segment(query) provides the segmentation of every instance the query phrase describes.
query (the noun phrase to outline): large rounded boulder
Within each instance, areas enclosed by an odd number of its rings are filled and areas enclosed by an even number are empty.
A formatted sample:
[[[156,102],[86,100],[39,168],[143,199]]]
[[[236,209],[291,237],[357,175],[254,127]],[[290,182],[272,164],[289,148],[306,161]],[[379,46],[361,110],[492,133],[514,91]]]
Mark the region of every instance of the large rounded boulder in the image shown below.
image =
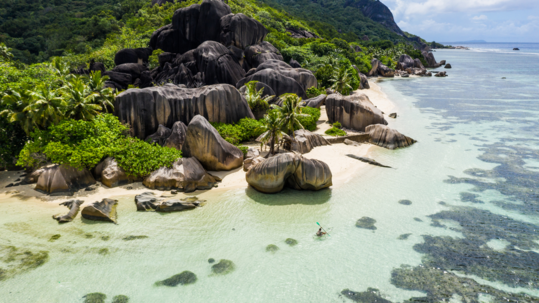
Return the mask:
[[[132,176],[128,176],[124,170],[118,164],[116,160],[112,157],[108,157],[101,162],[93,169],[93,173],[95,177],[95,179],[102,182],[102,184],[110,188],[115,187],[134,182],[139,181],[139,179]]]
[[[246,15],[240,13],[238,14],[231,14],[224,16],[220,19],[220,26],[221,30],[220,37],[220,42],[226,46],[235,46],[242,50],[249,46],[261,43],[267,34],[267,31],[263,25],[255,19],[247,17]]]
[[[249,46],[250,47],[245,48],[245,57],[249,68],[257,68],[261,64],[269,60],[277,60],[284,61],[283,57],[277,48],[270,43],[265,41],[258,44]]]
[[[39,177],[36,185],[35,190],[52,195],[71,195],[75,192],[83,188],[87,187],[96,183],[95,179],[87,169],[79,170],[68,165],[65,164],[61,165],[53,165],[45,167]]]
[[[188,125],[196,115],[200,115],[212,122],[234,123],[245,117],[254,118],[249,106],[241,94],[235,87],[225,84],[219,84],[195,88],[184,88],[171,84],[167,84],[163,86],[140,89],[130,89],[117,96],[115,102],[115,113],[123,123],[129,123],[136,137],[144,139],[155,133],[160,125],[170,128],[179,120]]]
[[[141,48],[131,49],[123,49],[117,52],[114,59],[115,65],[118,65],[126,63],[137,63],[139,64],[148,63],[149,55],[150,57],[153,51],[151,48]]]
[[[367,126],[374,124],[382,124],[387,125],[387,121],[385,120],[381,111],[377,108],[373,104],[365,94],[355,94],[348,96],[343,96],[339,94],[330,94],[325,101],[328,118],[330,123],[340,122],[343,127],[359,131],[364,131]]]
[[[400,148],[407,147],[413,144],[417,141],[400,133],[400,132],[391,128],[386,125],[377,124],[375,125],[371,125],[366,127],[365,131],[370,135],[370,142],[379,146],[389,149],[395,149]]]
[[[187,192],[192,192],[196,190],[210,189],[213,188],[217,181],[214,177],[208,174],[197,159],[193,157],[181,158],[174,162],[171,168],[162,167],[152,173],[143,180],[143,184],[147,187],[151,189],[167,190],[176,189]]]
[[[299,153],[283,153],[278,154],[259,163],[249,169],[246,175],[246,179],[249,185],[261,192],[266,193],[275,193],[279,192],[286,186],[299,190],[318,190],[332,186],[332,175],[330,170],[326,163],[318,160],[312,160],[304,158]]]
[[[235,146],[223,139],[212,125],[202,115],[197,115],[192,119],[187,128],[187,135],[182,150],[184,157],[195,157],[202,165],[207,170],[214,171],[231,170],[242,166],[243,162],[243,152]]]

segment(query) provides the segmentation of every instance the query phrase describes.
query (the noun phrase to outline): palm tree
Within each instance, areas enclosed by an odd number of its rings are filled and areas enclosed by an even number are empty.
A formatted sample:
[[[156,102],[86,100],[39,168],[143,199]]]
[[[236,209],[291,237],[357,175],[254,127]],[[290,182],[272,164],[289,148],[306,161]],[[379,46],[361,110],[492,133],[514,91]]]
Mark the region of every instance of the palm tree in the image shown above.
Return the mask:
[[[256,89],[256,85],[259,81],[251,81],[245,84],[246,88],[245,95],[246,100],[251,110],[259,109],[260,110],[265,110],[269,108],[268,102],[272,100],[275,96],[270,96],[262,97],[264,87],[257,91]]]
[[[351,82],[352,75],[348,69],[344,65],[339,68],[335,69],[335,70],[332,77],[329,81],[333,83],[334,84],[330,87],[333,89],[344,95],[345,94],[350,90],[352,90],[352,88],[349,83]]]
[[[100,71],[95,71],[90,73],[87,83],[91,91],[98,94],[98,96],[96,99],[96,103],[99,103],[106,112],[113,111],[114,109],[113,103],[116,95],[111,88],[105,88],[104,85],[109,78],[108,76],[102,76]]]
[[[305,117],[309,116],[305,114],[301,114],[300,106],[302,99],[295,94],[288,93],[281,95],[280,99],[283,101],[281,107],[275,104],[270,106],[280,112],[282,116],[282,121],[283,129],[287,131],[289,135],[295,137],[293,132],[296,127],[304,129],[303,125],[302,125],[298,119],[298,117]]]
[[[5,109],[0,112],[0,116],[6,116],[9,122],[13,123],[15,122],[19,122],[22,128],[28,136],[33,131],[36,126],[34,116],[34,112],[30,109],[33,102],[33,97],[30,91],[24,88],[18,90],[14,89],[8,89],[1,99],[1,103]]]
[[[279,149],[279,143],[282,138],[284,134],[281,130],[282,128],[282,118],[281,113],[277,110],[270,110],[264,117],[263,122],[267,130],[260,137],[260,141],[264,144],[270,141],[270,151],[268,155],[272,155],[275,154],[274,148],[276,140],[278,144],[277,151],[278,153]]]
[[[99,96],[99,94],[90,90],[89,86],[87,86],[81,77],[73,77],[67,81],[64,87],[62,88],[63,94],[66,99],[68,106],[66,117],[81,120],[92,120],[102,109],[102,105],[96,104],[96,100]]]
[[[33,114],[34,123],[40,126],[41,129],[47,129],[51,125],[58,124],[63,117],[67,104],[55,89],[53,91],[49,85],[40,85],[35,92],[30,92],[34,102],[29,107]]]

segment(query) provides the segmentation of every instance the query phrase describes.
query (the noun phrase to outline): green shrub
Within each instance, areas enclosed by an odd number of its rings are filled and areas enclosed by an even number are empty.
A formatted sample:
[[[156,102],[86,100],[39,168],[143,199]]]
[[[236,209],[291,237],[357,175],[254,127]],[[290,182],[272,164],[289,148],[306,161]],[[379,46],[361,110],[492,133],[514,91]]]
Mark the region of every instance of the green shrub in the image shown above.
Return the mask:
[[[335,127],[339,129],[343,128],[342,127],[341,123],[337,121],[338,122],[333,123],[332,126]]]
[[[240,130],[241,134],[240,140],[243,141],[248,141],[248,140],[256,138],[262,134],[265,130],[264,124],[260,121],[255,120],[255,119],[248,118],[244,118],[239,121],[238,120],[237,126]]]
[[[255,138],[259,136],[265,131],[263,123],[254,119],[248,118],[243,118],[236,124],[232,124],[220,123],[212,122],[211,124],[226,141],[232,144],[237,146],[242,142]]]
[[[217,122],[212,122],[211,125],[217,130],[221,137],[227,141],[228,142],[234,145],[238,145],[241,141],[242,136],[241,129],[235,125],[233,124],[229,124]]]
[[[116,150],[113,154],[120,167],[124,169],[128,175],[140,177],[148,175],[153,171],[161,167],[166,167],[171,168],[173,163],[178,159],[182,157],[181,151],[174,148],[164,147],[155,144],[151,144],[136,138],[126,138],[120,140],[115,148]]]
[[[308,98],[313,98],[323,94],[326,94],[326,89],[323,87],[318,88],[316,87],[311,87],[307,89],[306,92]]]
[[[171,167],[172,163],[181,156],[181,152],[175,149],[153,145],[136,138],[128,138],[123,134],[129,129],[120,123],[117,117],[110,114],[100,114],[93,121],[73,120],[74,119],[64,120],[57,125],[52,126],[45,130],[37,130],[31,134],[31,139],[20,152],[17,165],[32,167],[39,164],[40,158],[35,156],[41,154],[53,163],[69,165],[78,169],[90,169],[94,167],[104,158],[110,156],[115,157],[119,164],[128,174],[136,176],[144,176],[163,166]]]
[[[325,134],[332,136],[345,136],[347,133],[344,131],[334,126],[333,127],[325,131]]]
[[[297,117],[299,121],[304,128],[310,131],[312,131],[316,130],[317,126],[317,122],[319,119],[321,114],[319,109],[310,107],[302,107],[301,110],[301,114],[304,114],[309,115],[305,117],[301,116]],[[298,129],[300,128],[296,128],[296,130]]]
[[[248,147],[246,146],[237,146],[243,153],[244,157],[247,155]]]

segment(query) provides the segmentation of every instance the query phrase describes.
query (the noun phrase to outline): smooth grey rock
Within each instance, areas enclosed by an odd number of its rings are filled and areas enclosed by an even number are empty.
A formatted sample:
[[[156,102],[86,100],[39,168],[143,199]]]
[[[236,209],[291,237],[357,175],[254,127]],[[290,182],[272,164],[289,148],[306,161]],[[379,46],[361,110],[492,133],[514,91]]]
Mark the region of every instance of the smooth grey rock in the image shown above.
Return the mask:
[[[172,131],[171,129],[167,127],[160,124],[158,127],[157,131],[153,134],[150,135],[144,140],[152,145],[154,143],[161,146],[163,146],[168,137],[171,135]]]
[[[310,152],[315,147],[327,145],[331,145],[325,138],[318,134],[310,132],[309,130],[302,129],[294,131],[294,137],[286,136],[287,145],[289,146],[290,151],[294,151],[303,154]]]
[[[226,46],[235,46],[241,49],[245,49],[246,47],[260,43],[263,41],[267,33],[267,31],[263,25],[255,19],[248,17],[241,13],[238,14],[229,14],[220,18],[220,42]]]
[[[126,173],[118,164],[116,160],[112,157],[108,157],[98,164],[93,170],[93,174],[97,180],[101,181],[104,185],[110,188],[119,186],[135,182],[140,181],[140,178],[129,176]]]
[[[71,200],[58,204],[66,207],[71,210],[66,214],[64,215],[53,215],[53,219],[57,220],[60,223],[65,223],[70,222],[75,218],[78,213],[80,209],[80,206],[85,202],[81,200]]]
[[[366,126],[374,124],[387,124],[387,122],[384,118],[382,112],[377,108],[373,104],[365,94],[358,95],[356,94],[348,96],[343,96],[339,94],[330,94],[326,100],[326,108],[328,119],[330,123],[340,122],[343,127],[359,131],[364,131]]]
[[[35,190],[52,195],[71,195],[75,192],[90,185],[95,184],[95,180],[91,173],[87,169],[79,170],[65,164],[63,165],[53,165],[45,167],[38,179]]]
[[[370,135],[370,142],[379,146],[389,149],[395,149],[409,146],[413,144],[418,141],[403,135],[399,132],[391,128],[386,125],[378,124],[366,126],[365,132]]]
[[[116,200],[105,198],[100,202],[96,201],[89,205],[84,208],[81,213],[82,217],[89,220],[100,221],[106,221],[110,222],[117,223],[117,214],[116,207],[117,209],[118,200]]]
[[[303,101],[303,105],[307,107],[318,108],[320,108],[320,106],[324,105],[327,97],[327,95],[323,94],[309,99],[307,99]]]
[[[152,173],[143,179],[143,185],[151,189],[167,190],[176,189],[187,192],[191,192],[196,190],[209,189],[213,188],[217,181],[214,177],[208,174],[197,159],[193,157],[187,158],[180,158],[173,163],[172,168],[162,167]]]
[[[192,119],[187,128],[187,136],[182,150],[184,157],[195,157],[202,165],[207,170],[214,171],[231,170],[242,166],[243,160],[243,152],[235,146],[224,140],[217,131],[203,116],[197,115]]]
[[[283,57],[277,48],[275,48],[270,42],[265,41],[258,44],[250,46],[245,49],[245,54],[246,62],[250,68],[257,68],[261,64],[269,60],[277,60],[284,61]]]
[[[321,161],[303,158],[299,153],[282,153],[269,158],[258,164],[250,168],[246,175],[246,179],[249,185],[261,192],[266,193],[274,193],[279,192],[287,185],[292,188],[300,190],[318,190],[332,186],[332,177],[331,172],[327,164]]]
[[[167,137],[165,141],[163,145],[163,146],[167,147],[174,148],[181,151],[186,138],[187,132],[187,127],[183,122],[179,121],[178,121],[173,124],[170,136]]]
[[[152,87],[141,89],[129,89],[116,97],[115,106],[115,113],[122,123],[129,123],[136,137],[143,139],[156,132],[160,124],[170,128],[175,122],[180,121],[187,124],[197,115],[202,115],[211,122],[234,123],[245,117],[255,118],[242,95],[235,87],[225,84],[219,84],[196,88],[182,88],[172,84],[168,84],[160,87]]]

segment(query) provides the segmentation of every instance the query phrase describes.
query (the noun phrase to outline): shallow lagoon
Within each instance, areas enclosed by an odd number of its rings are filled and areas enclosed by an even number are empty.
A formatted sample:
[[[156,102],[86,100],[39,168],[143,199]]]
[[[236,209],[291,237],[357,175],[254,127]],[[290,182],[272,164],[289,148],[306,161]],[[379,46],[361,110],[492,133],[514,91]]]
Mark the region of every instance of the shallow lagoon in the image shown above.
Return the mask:
[[[26,270],[0,282],[1,301],[10,302],[82,302],[85,294],[99,292],[107,295],[107,303],[116,295],[126,295],[134,302],[352,302],[340,293],[345,288],[359,293],[375,287],[385,299],[395,302],[428,295],[431,303],[443,300],[495,301],[493,296],[483,294],[473,298],[474,282],[507,294],[523,292],[535,297],[524,301],[539,301],[538,273],[539,269],[539,173],[537,169],[539,158],[539,81],[530,66],[539,66],[539,56],[523,53],[515,54],[446,50],[435,53],[438,60],[445,59],[453,65],[448,78],[421,78],[385,80],[379,84],[397,105],[398,118],[389,124],[420,142],[409,148],[395,151],[373,148],[370,157],[395,169],[373,167],[359,173],[345,184],[319,192],[300,192],[288,190],[276,195],[263,195],[251,189],[214,190],[198,194],[208,203],[193,211],[168,214],[135,212],[134,197],[120,197],[118,225],[81,221],[80,216],[71,223],[60,225],[50,218],[54,214],[66,212],[65,208],[43,202],[22,201],[12,198],[1,201],[0,245],[20,247],[33,252],[48,251],[48,262],[34,269]],[[186,270],[197,274],[197,283],[170,287],[153,285]],[[208,258],[232,260],[236,269],[225,275],[213,275]],[[355,227],[357,220],[363,217],[374,218],[376,230]],[[318,221],[331,235],[321,240],[314,238]],[[446,288],[444,299],[432,287],[432,279]],[[290,246],[284,242],[288,237],[297,240],[298,245]],[[266,246],[275,244],[280,250],[268,253]],[[140,239],[122,240],[130,236],[148,236]],[[401,199],[412,201],[410,205],[400,204]],[[417,270],[402,269],[400,265],[408,265]]]

